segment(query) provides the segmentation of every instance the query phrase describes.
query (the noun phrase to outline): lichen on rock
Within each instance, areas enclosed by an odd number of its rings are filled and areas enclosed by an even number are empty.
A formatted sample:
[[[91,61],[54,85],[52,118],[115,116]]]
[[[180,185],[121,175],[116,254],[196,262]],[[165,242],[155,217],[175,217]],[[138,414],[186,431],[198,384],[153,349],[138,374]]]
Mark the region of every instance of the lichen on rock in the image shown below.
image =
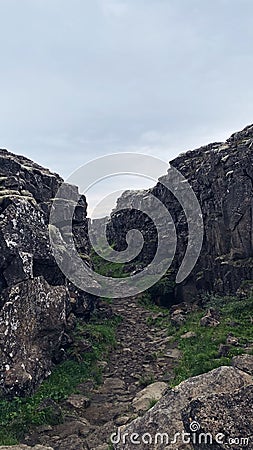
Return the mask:
[[[59,361],[63,335],[66,328],[66,317],[73,313],[83,317],[88,316],[93,307],[93,299],[69,283],[56,264],[49,240],[49,214],[53,199],[63,182],[61,178],[24,157],[15,155],[5,150],[0,150],[0,335],[0,388],[3,394],[10,397],[30,395],[50,373],[54,361]],[[88,257],[89,249],[87,231],[86,209],[87,205],[85,199],[81,195],[74,218],[74,235],[80,249]],[[69,301],[74,292],[75,302]],[[72,187],[78,196],[77,186]],[[56,227],[55,231],[60,236],[60,232]]]

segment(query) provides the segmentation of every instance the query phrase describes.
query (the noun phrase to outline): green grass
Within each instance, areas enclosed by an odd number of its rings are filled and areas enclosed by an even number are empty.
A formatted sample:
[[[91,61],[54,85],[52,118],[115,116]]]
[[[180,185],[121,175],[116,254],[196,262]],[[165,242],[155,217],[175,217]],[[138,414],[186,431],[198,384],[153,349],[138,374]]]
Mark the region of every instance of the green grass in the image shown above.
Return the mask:
[[[245,346],[253,343],[253,329],[251,319],[253,312],[253,304],[252,299],[241,300],[234,297],[227,297],[223,298],[217,298],[210,301],[208,306],[216,307],[220,311],[221,317],[219,326],[214,328],[206,327],[200,325],[200,318],[204,315],[205,311],[200,311],[190,314],[186,323],[177,330],[170,326],[170,333],[173,337],[182,353],[182,358],[175,369],[175,376],[172,385],[174,386],[187,378],[201,374],[223,365],[229,365],[232,357],[245,352]],[[239,338],[239,347],[232,346],[227,357],[218,358],[218,352],[220,344],[225,344],[229,334]],[[196,337],[188,339],[183,339],[179,336],[189,331],[196,332]]]
[[[159,400],[153,399],[151,399],[149,403],[149,408],[147,409],[150,409],[155,406],[158,401]]]
[[[38,390],[33,396],[26,398],[15,398],[11,401],[4,399],[0,399],[0,445],[13,445],[18,443],[26,431],[32,427],[37,425],[48,424],[52,425],[61,421],[62,417],[56,415],[51,407],[40,407],[44,399],[51,399],[58,404],[72,393],[77,392],[76,386],[88,379],[92,379],[98,384],[101,380],[101,368],[96,364],[100,359],[106,359],[110,350],[116,346],[116,341],[115,332],[120,320],[119,318],[109,320],[105,320],[101,323],[92,322],[88,324],[80,321],[75,331],[75,338],[78,339],[83,335],[92,343],[92,351],[84,354],[79,358],[69,359],[54,367],[52,373],[48,379],[44,381]]]
[[[118,278],[124,278],[128,276],[128,274],[124,271],[125,267],[126,266],[122,263],[115,263],[102,258],[93,250],[91,252],[91,257],[95,271],[104,276]]]
[[[156,317],[155,314],[159,312],[165,313],[166,309],[155,305],[150,292],[145,292],[140,298],[139,303],[148,310],[154,312],[154,317],[150,316],[147,320],[148,325],[164,328],[167,328],[168,335],[172,337],[171,343],[176,345],[182,354],[182,358],[178,362],[174,370],[174,375],[171,385],[173,387],[190,377],[205,373],[222,365],[229,365],[233,356],[244,353],[246,345],[253,345],[253,328],[252,324],[253,312],[253,298],[242,299],[235,297],[210,297],[205,299],[206,308],[188,314],[185,324],[178,328],[172,325],[168,317],[164,316]],[[220,325],[214,328],[201,326],[200,321],[210,307],[216,308],[220,313]],[[225,344],[229,333],[239,339],[239,346],[232,346],[227,357],[218,357],[218,353],[220,344]],[[196,337],[184,339],[180,336],[189,331],[195,332]]]

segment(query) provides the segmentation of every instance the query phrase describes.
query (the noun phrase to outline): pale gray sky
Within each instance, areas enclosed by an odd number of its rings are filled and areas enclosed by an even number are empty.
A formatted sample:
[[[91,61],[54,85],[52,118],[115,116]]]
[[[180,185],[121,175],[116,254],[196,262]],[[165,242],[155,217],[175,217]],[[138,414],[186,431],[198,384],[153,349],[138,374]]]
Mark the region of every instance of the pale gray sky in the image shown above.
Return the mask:
[[[25,155],[66,177],[76,168],[94,157],[112,152],[137,151],[155,155],[169,161],[180,152],[212,141],[223,140],[231,133],[242,128],[253,121],[253,0],[0,0],[0,56],[1,60],[0,81],[0,147]]]

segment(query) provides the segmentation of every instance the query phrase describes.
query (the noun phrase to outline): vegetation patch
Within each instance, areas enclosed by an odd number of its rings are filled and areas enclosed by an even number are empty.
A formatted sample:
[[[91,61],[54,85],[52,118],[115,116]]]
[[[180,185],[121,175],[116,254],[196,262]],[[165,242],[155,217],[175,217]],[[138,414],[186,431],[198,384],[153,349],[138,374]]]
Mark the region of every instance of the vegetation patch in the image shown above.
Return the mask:
[[[125,270],[125,265],[122,263],[117,263],[109,261],[105,259],[104,259],[100,256],[93,250],[91,250],[91,260],[92,260],[95,271],[104,276],[116,278],[123,278],[129,276],[129,275]],[[105,253],[105,257],[106,259],[106,255]]]
[[[189,314],[185,324],[178,329],[170,325],[169,328],[169,334],[173,336],[174,342],[177,342],[179,350],[182,352],[182,357],[175,369],[175,376],[172,385],[174,386],[186,379],[209,371],[222,365],[229,365],[233,356],[251,351],[250,348],[253,344],[253,329],[252,325],[253,305],[252,297],[242,300],[235,297],[224,297],[222,298],[214,297],[209,299],[206,309]],[[200,320],[210,306],[216,309],[220,312],[220,324],[216,327],[206,327],[200,325]],[[221,344],[225,345],[229,335],[238,339],[238,346],[230,346],[226,357],[219,355],[219,349]],[[186,339],[180,336],[190,331],[194,332],[196,336]]]
[[[147,409],[150,409],[155,406],[158,401],[157,399],[151,399],[149,403],[149,408]]]
[[[116,345],[116,329],[121,319],[115,318],[109,320],[105,320],[101,323],[94,320],[87,324],[80,319],[74,332],[76,340],[81,339],[83,335],[90,341],[92,350],[83,354],[73,355],[71,347],[69,350],[69,359],[54,367],[52,373],[47,380],[45,380],[37,391],[33,396],[26,398],[21,398],[17,397],[12,400],[0,399],[0,445],[15,445],[21,440],[26,432],[34,426],[46,424],[51,425],[55,425],[63,420],[60,406],[57,413],[57,406],[72,393],[78,392],[77,386],[88,379],[92,379],[98,384],[101,380],[101,369],[97,363],[102,359],[107,359],[109,353]]]
[[[154,312],[153,316],[147,319],[149,326],[159,326],[164,329],[167,328],[168,334],[171,338],[171,343],[173,347],[177,347],[180,351],[182,356],[174,369],[174,376],[170,385],[173,387],[190,377],[200,375],[223,365],[230,365],[232,357],[244,353],[253,353],[253,297],[241,299],[237,297],[217,297],[211,296],[204,299],[205,307],[196,311],[187,314],[185,323],[178,327],[174,326],[171,322],[169,316],[169,311],[154,304],[154,299],[148,290],[140,298],[139,302],[146,308]],[[209,308],[213,308],[219,312],[220,316],[220,324],[216,327],[211,327],[200,325],[200,320],[207,312]],[[226,356],[220,356],[219,351],[221,345],[227,345],[227,337],[232,336],[238,340],[238,345],[228,345],[228,350]],[[188,333],[190,337],[181,337]]]

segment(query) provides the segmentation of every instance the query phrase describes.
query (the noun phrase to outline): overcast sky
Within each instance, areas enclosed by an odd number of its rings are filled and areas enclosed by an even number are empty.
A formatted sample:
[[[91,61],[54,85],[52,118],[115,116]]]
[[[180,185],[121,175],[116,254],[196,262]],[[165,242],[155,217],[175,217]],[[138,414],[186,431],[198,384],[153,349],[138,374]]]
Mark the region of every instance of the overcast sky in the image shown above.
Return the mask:
[[[65,177],[82,164],[97,156],[113,152],[134,151],[155,155],[167,161],[183,151],[207,143],[226,139],[232,132],[240,129],[253,121],[253,0],[0,0],[0,56],[1,60],[0,77],[0,147],[25,155]]]

